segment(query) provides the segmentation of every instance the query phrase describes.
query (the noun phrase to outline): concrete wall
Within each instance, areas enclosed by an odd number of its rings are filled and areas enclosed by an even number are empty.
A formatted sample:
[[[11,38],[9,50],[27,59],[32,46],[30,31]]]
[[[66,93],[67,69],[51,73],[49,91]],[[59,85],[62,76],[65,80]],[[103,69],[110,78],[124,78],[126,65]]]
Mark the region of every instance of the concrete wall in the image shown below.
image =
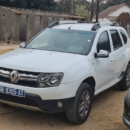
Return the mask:
[[[15,27],[15,23],[16,17],[15,19],[16,16],[14,11],[3,7],[1,8],[0,9],[0,40],[5,41],[9,40],[10,39],[17,40],[15,32],[15,28],[17,25]]]
[[[15,42],[23,41],[27,41],[29,40],[42,30],[48,26],[48,25],[54,21],[61,20],[69,19],[69,15],[63,15],[51,13],[39,11],[26,10],[12,9],[0,6],[0,41],[5,41],[7,42],[11,40],[12,41],[17,41]]]
[[[28,16],[28,21],[27,26],[28,24],[27,31],[27,41],[29,40],[38,33],[42,30],[44,29],[53,22],[59,20],[63,20],[68,19],[68,16],[61,15],[51,14],[46,14],[40,15],[36,14],[38,15],[31,14],[29,15]]]

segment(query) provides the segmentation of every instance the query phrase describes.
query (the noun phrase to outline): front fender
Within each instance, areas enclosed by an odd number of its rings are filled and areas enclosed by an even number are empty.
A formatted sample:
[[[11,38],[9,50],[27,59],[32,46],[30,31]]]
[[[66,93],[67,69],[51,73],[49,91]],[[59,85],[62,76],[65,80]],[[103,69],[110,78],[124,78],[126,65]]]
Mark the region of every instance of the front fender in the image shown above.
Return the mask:
[[[78,82],[77,81],[81,84],[85,79],[91,77],[95,77],[94,71],[94,67],[92,63],[90,62],[86,62],[82,63],[83,62],[79,63],[79,64],[69,68],[66,70],[67,75],[69,78],[70,80],[71,78],[71,82],[76,82],[74,81]],[[71,70],[71,74],[70,72]]]

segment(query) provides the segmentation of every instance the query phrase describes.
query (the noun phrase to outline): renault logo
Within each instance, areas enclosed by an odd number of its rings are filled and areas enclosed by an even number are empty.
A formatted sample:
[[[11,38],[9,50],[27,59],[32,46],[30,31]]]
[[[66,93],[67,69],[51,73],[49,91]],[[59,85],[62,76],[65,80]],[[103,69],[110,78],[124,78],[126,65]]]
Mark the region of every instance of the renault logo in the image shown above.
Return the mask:
[[[10,75],[10,79],[12,83],[17,83],[18,73],[18,71],[14,70],[13,70]]]

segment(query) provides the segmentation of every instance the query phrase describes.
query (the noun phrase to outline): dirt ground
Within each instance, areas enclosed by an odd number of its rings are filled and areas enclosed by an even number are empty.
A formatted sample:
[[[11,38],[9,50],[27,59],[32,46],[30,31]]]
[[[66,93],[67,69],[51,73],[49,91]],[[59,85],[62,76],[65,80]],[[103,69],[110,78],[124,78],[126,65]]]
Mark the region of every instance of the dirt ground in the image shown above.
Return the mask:
[[[14,107],[9,106],[5,106],[1,104],[0,105],[0,130],[53,130],[102,130],[129,130],[123,123],[122,118],[123,110],[124,98],[127,92],[128,91],[123,92],[119,91],[116,86],[102,93],[95,97],[93,104],[92,110],[88,119],[84,124],[80,125],[76,125],[69,122],[67,120],[65,116],[65,113],[49,114],[45,114],[40,112],[36,112]],[[14,48],[7,48],[8,50],[6,51],[10,51]],[[7,50],[5,50],[1,52],[3,53]]]
[[[1,45],[0,43],[0,54],[2,54],[6,52],[12,51],[12,50],[20,48],[19,47],[19,45]]]
[[[12,49],[10,50],[15,49],[19,48],[19,45],[1,45],[0,43],[0,51]]]

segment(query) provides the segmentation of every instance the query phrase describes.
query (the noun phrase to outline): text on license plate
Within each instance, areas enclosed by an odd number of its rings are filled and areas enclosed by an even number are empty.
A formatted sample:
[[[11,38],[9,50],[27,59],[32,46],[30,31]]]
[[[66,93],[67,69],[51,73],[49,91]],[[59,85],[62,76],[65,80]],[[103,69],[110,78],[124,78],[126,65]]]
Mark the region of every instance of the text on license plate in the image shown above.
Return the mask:
[[[25,97],[25,92],[26,91],[22,90],[11,88],[0,86],[0,93],[8,94],[11,95],[19,97]]]

